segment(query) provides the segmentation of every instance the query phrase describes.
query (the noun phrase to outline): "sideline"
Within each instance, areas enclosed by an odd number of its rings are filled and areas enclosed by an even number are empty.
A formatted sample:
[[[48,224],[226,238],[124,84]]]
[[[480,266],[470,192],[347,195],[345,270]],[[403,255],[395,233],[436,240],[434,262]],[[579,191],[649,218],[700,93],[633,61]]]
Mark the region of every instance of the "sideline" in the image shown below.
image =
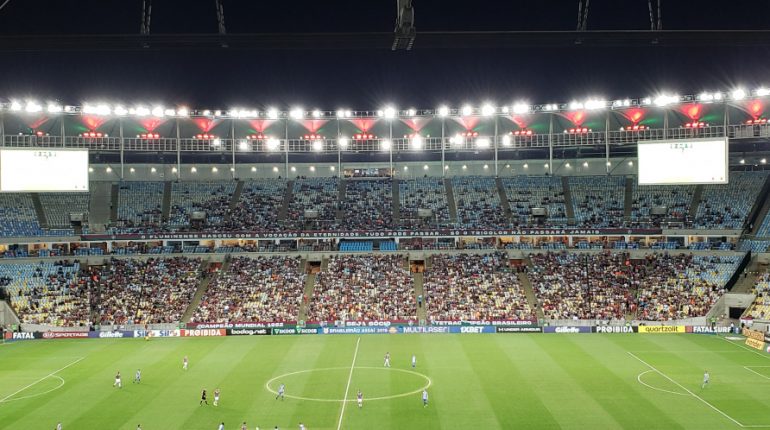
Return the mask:
[[[4,402],[8,399],[25,390],[56,374],[82,361],[86,357],[81,357],[75,361],[47,375],[28,385],[5,397],[0,399],[0,403]]]

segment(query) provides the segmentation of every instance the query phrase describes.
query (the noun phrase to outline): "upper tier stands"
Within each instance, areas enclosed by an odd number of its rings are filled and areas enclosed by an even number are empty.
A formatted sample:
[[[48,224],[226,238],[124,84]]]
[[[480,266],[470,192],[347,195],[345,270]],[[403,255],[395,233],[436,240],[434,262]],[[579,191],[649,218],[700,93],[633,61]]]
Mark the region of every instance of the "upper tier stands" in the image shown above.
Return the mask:
[[[88,214],[89,210],[90,193],[78,193],[40,193],[39,196],[46,218],[46,222],[49,227],[70,228],[70,213],[79,213]]]
[[[217,274],[204,295],[200,304],[193,314],[192,322],[292,322],[297,320],[300,305],[302,301],[305,276],[302,272],[299,258],[281,257],[259,257],[255,258],[237,257],[232,260],[228,269]]]
[[[349,230],[378,230],[389,229],[393,227],[392,184],[391,179],[379,180],[348,180],[346,184],[345,201],[340,204],[343,211],[342,228]]]
[[[230,210],[230,204],[236,185],[235,181],[227,181],[225,182],[173,182],[171,190],[171,207],[168,224],[172,229],[186,229],[191,223],[190,219],[193,212],[200,211],[206,213],[205,227],[216,229],[223,224]]]
[[[699,204],[694,222],[695,228],[742,229],[751,210],[756,201],[757,197],[763,186],[767,176],[766,172],[730,172],[729,184],[719,185],[704,185],[700,204]]]
[[[138,232],[150,230],[159,230],[161,223],[163,194],[164,190],[164,182],[121,182],[119,190],[116,229],[122,232]]]
[[[30,236],[61,235],[62,231],[50,231],[41,229],[36,214],[32,198],[29,194],[13,193],[0,193],[0,236],[5,237],[19,237]]]
[[[339,187],[339,182],[337,178],[303,178],[293,181],[293,198],[288,207],[286,226],[289,230],[320,230],[333,228],[336,224],[336,212],[338,207]],[[306,219],[305,210],[317,210],[317,218]]]
[[[567,217],[564,193],[561,178],[549,176],[515,176],[503,178],[502,183],[506,193],[515,226],[535,226],[541,223],[531,213],[531,208],[545,208],[548,215],[543,219],[546,226],[567,226]]]
[[[231,218],[227,225],[227,229],[235,231],[240,230],[258,230],[275,231],[279,229],[278,216],[284,201],[287,186],[287,182],[282,179],[261,179],[245,181],[240,198],[232,212]]]
[[[684,222],[687,217],[695,189],[695,186],[657,185],[638,185],[636,179],[633,184],[631,211],[631,223],[635,226],[660,226],[662,220],[672,220],[680,222]],[[667,211],[665,216],[651,214],[652,209],[657,207],[666,207]]]
[[[415,228],[450,224],[450,211],[443,179],[432,177],[409,179],[399,181],[400,219],[400,226]],[[427,218],[419,218],[418,209],[431,209],[434,216]]]
[[[494,177],[455,177],[451,179],[457,212],[458,225],[463,228],[506,228],[510,226],[510,222],[505,215],[501,204],[500,197]]]
[[[416,320],[416,306],[411,276],[402,257],[397,255],[376,256],[334,256],[329,261],[327,269],[318,274],[307,317],[307,321],[376,320]]]
[[[581,227],[616,227],[623,226],[625,182],[625,176],[576,176],[568,178],[576,222]]]
[[[90,323],[90,311],[88,285],[79,278],[79,263],[71,263],[46,261],[38,263],[0,265],[0,283],[10,299],[10,303],[18,315],[22,323],[69,327],[86,326]]]
[[[164,323],[178,322],[189,305],[198,286],[201,260],[197,258],[176,257],[163,259],[112,259],[108,265],[102,268],[92,267],[89,272],[92,286],[92,306],[97,310],[100,323],[106,325]]]
[[[506,255],[502,253],[480,255],[437,255],[433,257],[431,266],[425,273],[425,281],[424,286],[428,316],[431,321],[464,320],[534,320],[535,316],[527,301],[520,283],[516,275],[510,271]]]

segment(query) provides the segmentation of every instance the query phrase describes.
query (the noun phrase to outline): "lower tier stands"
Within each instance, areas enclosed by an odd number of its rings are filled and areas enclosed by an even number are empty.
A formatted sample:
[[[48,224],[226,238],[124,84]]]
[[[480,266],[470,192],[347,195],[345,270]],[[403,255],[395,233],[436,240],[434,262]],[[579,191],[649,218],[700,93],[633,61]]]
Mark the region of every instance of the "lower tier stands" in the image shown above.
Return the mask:
[[[396,255],[384,255],[380,256],[336,256],[330,258],[327,269],[317,275],[313,296],[310,302],[307,321],[331,321],[352,320],[359,321],[382,320],[416,320],[416,307],[412,277],[406,268],[403,257]]]
[[[237,257],[232,259],[228,268],[218,273],[210,284],[192,318],[192,322],[291,322],[297,320],[300,305],[303,299],[305,276],[302,272],[299,258],[281,257]]]

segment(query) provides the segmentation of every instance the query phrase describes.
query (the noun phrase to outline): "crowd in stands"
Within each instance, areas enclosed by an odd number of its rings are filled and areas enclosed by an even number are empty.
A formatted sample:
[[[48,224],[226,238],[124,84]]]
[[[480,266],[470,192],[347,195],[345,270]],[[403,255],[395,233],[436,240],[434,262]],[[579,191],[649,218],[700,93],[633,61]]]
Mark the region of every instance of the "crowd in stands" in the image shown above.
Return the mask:
[[[426,178],[407,179],[399,181],[399,199],[400,203],[399,214],[399,223],[401,227],[414,228],[448,225],[451,220],[449,206],[446,194],[446,188],[443,179],[432,177],[424,177]],[[432,216],[426,218],[420,217],[418,213],[418,209],[428,209],[432,210]]]
[[[329,260],[327,268],[317,275],[313,296],[308,310],[307,321],[346,321],[393,320],[416,320],[416,303],[411,275],[406,267],[406,261],[399,255],[377,255],[375,256],[334,256]]]
[[[296,322],[299,312],[299,307],[302,303],[305,278],[300,266],[300,258],[282,257],[236,257],[229,261],[229,267],[215,275],[204,295],[199,306],[194,312],[191,322]]]
[[[222,228],[232,231],[246,230],[253,231],[275,231],[279,230],[278,218],[284,202],[288,182],[282,179],[262,179],[245,181],[240,197],[232,212],[231,216]]]
[[[30,194],[22,193],[0,193],[0,236],[5,237],[41,236],[58,235],[71,235],[73,230],[43,230],[38,220],[32,198]]]
[[[631,211],[631,226],[660,226],[663,221],[685,222],[692,202],[695,187],[690,185],[686,186],[664,185],[660,186],[650,185],[638,185],[635,180],[633,184]],[[662,208],[666,208],[665,215],[653,214],[654,208]]]
[[[538,306],[542,309],[545,319],[599,319],[603,320],[622,319],[636,310],[632,291],[638,284],[644,273],[640,266],[631,264],[628,254],[607,252],[594,254],[571,253],[561,252],[557,253],[533,254],[531,258],[534,267],[529,276],[538,300]]]
[[[764,172],[731,172],[728,184],[713,185],[703,185],[703,190],[694,222],[696,228],[742,229],[768,175]]]
[[[337,224],[337,214],[339,194],[339,180],[335,178],[301,178],[293,181],[292,192],[292,199],[288,207],[286,222],[286,229],[291,230],[326,230],[334,228]],[[316,211],[316,218],[306,218],[305,211]]]
[[[345,198],[340,206],[343,214],[341,225],[344,230],[380,230],[393,228],[392,183],[390,179],[378,180],[348,180],[345,189]]]
[[[90,313],[88,283],[80,277],[80,266],[78,262],[60,261],[47,261],[38,263],[20,264],[0,264],[0,285],[23,324],[37,324],[64,327],[87,327],[91,322]]]
[[[765,321],[770,320],[770,273],[766,272],[757,276],[757,277],[751,291],[756,296],[754,301],[747,311],[744,316],[752,319]]]
[[[457,212],[458,226],[465,228],[506,228],[511,225],[505,214],[501,202],[495,178],[491,177],[455,177],[451,179]]]
[[[481,254],[461,254],[457,255],[441,254],[433,256],[430,267],[426,270],[424,286],[427,314],[431,321],[457,320],[461,321],[478,320],[535,320],[535,315],[528,303],[520,282],[515,273],[511,270],[505,253]]]
[[[625,184],[626,178],[622,176],[574,176],[569,178],[569,184],[576,223],[580,226],[597,228],[606,227],[618,227],[623,225],[625,193]]]
[[[171,323],[179,321],[190,303],[199,283],[201,260],[196,258],[177,257],[161,259],[112,259],[109,264],[102,267],[92,266],[89,271],[89,275],[92,292],[92,304],[98,313],[98,322],[103,325],[143,324],[158,323]]]
[[[234,181],[221,181],[217,182],[173,182],[171,189],[171,203],[168,224],[171,229],[189,229],[192,224],[191,217],[194,212],[205,212],[205,221],[199,226],[192,228],[197,230],[208,229],[219,230],[230,213],[230,205],[236,184]]]
[[[513,218],[513,225],[517,227],[531,227],[540,225],[549,226],[567,226],[567,216],[564,192],[561,178],[550,176],[514,176],[503,178],[502,182]],[[547,212],[544,217],[532,216],[532,208],[543,208]]]
[[[164,187],[164,182],[137,182],[129,181],[120,183],[118,195],[117,219],[113,230],[123,233],[154,231],[161,229],[162,206]]]

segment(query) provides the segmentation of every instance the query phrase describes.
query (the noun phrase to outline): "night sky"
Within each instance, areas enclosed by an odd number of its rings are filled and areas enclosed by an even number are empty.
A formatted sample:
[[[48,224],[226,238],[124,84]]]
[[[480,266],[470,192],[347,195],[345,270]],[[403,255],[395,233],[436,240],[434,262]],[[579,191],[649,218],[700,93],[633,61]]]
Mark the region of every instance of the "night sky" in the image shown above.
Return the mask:
[[[655,47],[616,49],[587,47],[493,50],[421,50],[419,31],[508,30],[575,30],[577,0],[498,1],[414,0],[418,35],[413,52],[369,51],[230,51],[68,52],[0,53],[0,99],[17,98],[57,99],[65,103],[78,104],[88,100],[180,104],[196,107],[226,108],[234,106],[301,106],[333,110],[343,106],[358,109],[376,109],[389,102],[404,107],[432,108],[444,102],[456,106],[490,100],[502,104],[524,99],[533,103],[562,102],[594,96],[610,99],[647,96],[664,90],[690,94],[742,85],[750,89],[770,82],[770,49],[760,48],[710,48],[682,49]],[[224,0],[227,33],[294,32],[386,32],[394,30],[396,0],[290,0],[282,1]],[[12,0],[0,12],[0,34],[138,33],[142,0]],[[770,1],[729,0],[703,0],[696,2],[663,0],[663,29],[770,29]],[[153,0],[152,33],[215,33],[217,29],[213,0]],[[649,29],[647,0],[592,0],[587,29]]]

